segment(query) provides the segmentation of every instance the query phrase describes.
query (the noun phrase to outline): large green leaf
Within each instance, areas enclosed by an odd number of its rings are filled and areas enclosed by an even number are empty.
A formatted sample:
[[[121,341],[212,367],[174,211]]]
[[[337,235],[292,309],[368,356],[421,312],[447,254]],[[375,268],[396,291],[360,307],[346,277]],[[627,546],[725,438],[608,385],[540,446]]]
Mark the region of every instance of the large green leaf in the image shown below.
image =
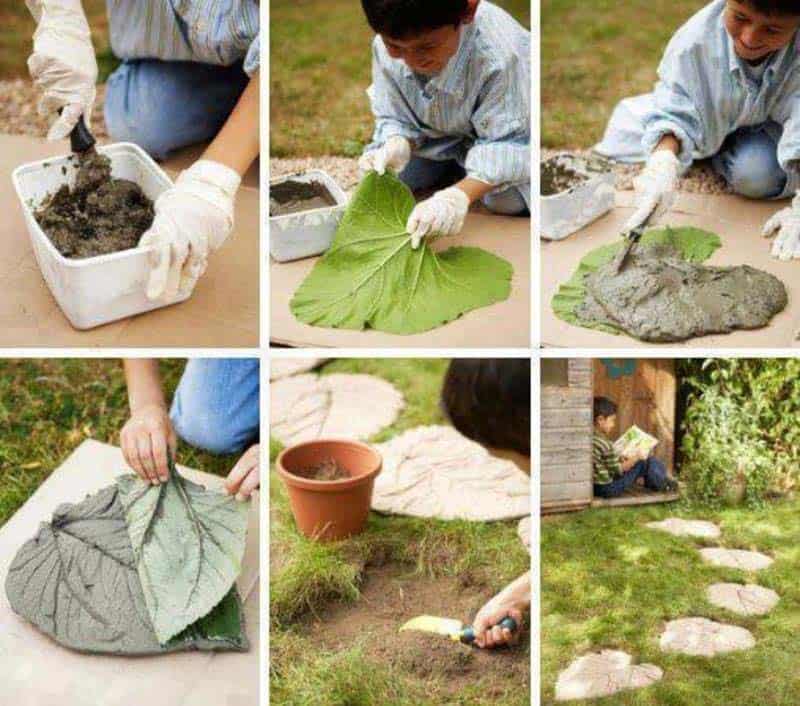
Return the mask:
[[[471,310],[504,300],[510,295],[513,269],[509,262],[481,249],[472,247],[453,247],[443,252],[434,252],[424,241],[416,251],[411,249],[411,239],[404,228],[415,203],[410,191],[395,175],[370,172],[359,185],[342,219],[330,249],[318,262],[296,292],[290,304],[292,312],[300,321],[317,326],[360,330],[370,328],[396,334],[413,334],[433,329]]]
[[[614,334],[624,333],[621,329],[611,324],[600,322],[587,322],[579,318],[575,312],[584,301],[586,294],[584,283],[586,276],[595,272],[614,258],[624,244],[620,241],[599,247],[591,251],[580,260],[578,267],[568,281],[561,285],[551,301],[552,308],[557,317],[571,324],[603,331]],[[689,227],[655,229],[645,232],[640,242],[644,244],[672,244],[686,261],[701,263],[708,259],[721,245],[721,240],[717,235],[700,229]]]
[[[63,645],[78,651],[121,654],[155,654],[186,649],[239,650],[248,648],[239,598],[234,588],[213,611],[163,646],[156,637],[145,602],[125,521],[125,517],[116,486],[109,486],[75,504],[64,504],[58,507],[49,523],[42,523],[36,536],[22,545],[10,565],[6,581],[6,594],[13,610]]]
[[[214,609],[231,589],[240,572],[245,543],[247,520],[247,505],[219,492],[211,491],[183,477],[172,467],[168,481],[158,486],[150,486],[135,475],[122,476],[117,481],[141,585],[156,635],[163,644]]]

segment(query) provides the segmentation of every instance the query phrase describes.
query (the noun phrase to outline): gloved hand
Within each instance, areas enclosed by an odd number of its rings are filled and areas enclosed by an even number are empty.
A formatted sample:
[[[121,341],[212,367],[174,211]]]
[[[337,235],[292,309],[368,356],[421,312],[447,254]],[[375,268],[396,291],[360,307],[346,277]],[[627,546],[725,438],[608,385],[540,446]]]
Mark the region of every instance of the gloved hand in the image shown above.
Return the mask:
[[[83,114],[86,124],[90,127],[91,114],[96,95],[97,65],[88,24],[79,0],[26,0],[26,4],[37,23],[37,28],[33,37],[33,52],[28,60],[29,71],[35,84],[42,92],[38,107],[38,113],[52,121],[47,137],[50,141],[66,138]]]
[[[231,232],[234,224],[234,197],[242,179],[235,171],[215,161],[201,159],[179,175],[173,186],[157,198],[154,206],[155,216],[151,227],[140,239],[139,246],[152,248],[150,274],[146,292],[149,299],[169,299],[190,294],[199,278],[205,271],[209,253],[219,248]]]
[[[411,236],[412,249],[418,248],[422,238],[428,235],[456,235],[461,229],[470,204],[469,199],[465,192],[454,186],[437,192],[430,198],[417,204],[408,218],[406,229]]]
[[[626,224],[625,231],[630,231],[644,223],[652,213],[649,223],[654,224],[673,206],[677,196],[679,162],[676,156],[669,150],[658,150],[653,152],[639,176],[635,178],[633,183],[635,192],[635,211]]]
[[[381,147],[364,153],[360,158],[358,164],[361,175],[373,170],[382,175],[387,169],[391,169],[396,173],[401,172],[410,161],[411,153],[411,143],[403,136],[392,136]]]
[[[793,258],[800,258],[800,192],[793,198],[791,206],[783,209],[772,216],[765,225],[761,234],[765,237],[771,237],[776,236],[772,246],[771,253],[773,257],[783,260],[789,260]]]

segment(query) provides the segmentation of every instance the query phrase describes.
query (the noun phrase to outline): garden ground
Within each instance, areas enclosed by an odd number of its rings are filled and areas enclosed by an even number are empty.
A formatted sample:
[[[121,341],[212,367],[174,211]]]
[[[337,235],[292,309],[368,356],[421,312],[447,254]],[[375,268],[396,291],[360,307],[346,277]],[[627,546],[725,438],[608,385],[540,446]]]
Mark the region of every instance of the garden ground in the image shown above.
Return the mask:
[[[610,706],[681,706],[685,705],[726,706],[751,703],[763,706],[795,706],[800,688],[800,644],[796,638],[800,624],[800,499],[794,498],[752,509],[737,508],[703,512],[688,505],[654,506],[643,509],[599,509],[544,519],[542,524],[541,557],[542,704],[552,704],[557,674],[582,654],[608,648],[632,653],[635,663],[653,663],[664,670],[663,680],[643,690],[626,691],[598,702]],[[761,551],[775,558],[774,565],[758,573],[757,583],[776,591],[781,596],[777,607],[765,617],[742,618],[710,605],[705,598],[706,587],[715,582],[756,580],[744,572],[703,564],[696,548],[715,545]],[[748,628],[756,638],[756,648],[709,659],[660,652],[658,638],[666,621],[687,616],[705,617]],[[681,538],[645,528],[644,523],[669,516],[708,520],[718,523],[723,533],[718,541]]]
[[[271,480],[271,569],[270,590],[271,640],[270,663],[272,700],[287,706],[365,706],[378,703],[393,706],[417,704],[505,704],[527,706],[530,700],[529,641],[526,628],[519,647],[488,652],[413,633],[399,636],[396,631],[403,622],[421,611],[416,607],[423,604],[444,615],[468,621],[485,600],[530,567],[530,558],[516,535],[516,522],[487,523],[449,522],[371,514],[365,533],[345,541],[323,545],[307,540],[296,532],[283,485],[273,470]],[[395,423],[370,440],[377,443],[418,425],[444,423],[437,399],[447,363],[441,360],[361,360],[338,360],[327,364],[321,374],[344,372],[371,373],[392,382],[403,393],[406,405]],[[271,455],[274,460],[281,445],[271,443]]]

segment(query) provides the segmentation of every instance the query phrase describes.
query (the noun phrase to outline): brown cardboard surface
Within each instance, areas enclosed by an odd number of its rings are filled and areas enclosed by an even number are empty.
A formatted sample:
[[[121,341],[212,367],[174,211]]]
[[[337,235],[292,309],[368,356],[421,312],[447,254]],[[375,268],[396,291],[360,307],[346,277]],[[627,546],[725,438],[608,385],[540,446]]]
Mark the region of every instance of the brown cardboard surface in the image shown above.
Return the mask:
[[[133,702],[147,706],[211,706],[250,706],[258,703],[259,681],[259,537],[258,498],[256,494],[252,499],[242,574],[236,582],[244,603],[250,650],[245,653],[188,652],[148,657],[127,657],[79,654],[59,645],[14,613],[9,606],[4,590],[0,590],[0,679],[4,703],[26,706],[57,704],[61,706],[128,706]],[[19,546],[35,534],[41,522],[49,520],[57,505],[63,502],[78,502],[88,494],[112,483],[115,476],[128,471],[119,448],[87,439],[50,476],[0,530],[0,586],[4,585],[8,568]],[[208,487],[220,487],[223,479],[200,471],[179,467],[187,477]]]
[[[21,209],[10,178],[11,173],[19,164],[68,153],[68,143],[50,143],[29,137],[0,135],[0,208],[5,216],[0,227],[0,347],[257,347],[259,343],[259,196],[257,188],[243,186],[237,196],[234,231],[219,251],[211,255],[207,272],[199,281],[191,298],[185,302],[86,331],[73,329],[48,290],[34,257]],[[162,165],[173,177],[189,160],[186,154],[180,152],[175,162],[169,160]],[[252,169],[247,179],[254,183]]]
[[[444,250],[452,246],[474,246],[481,247],[509,261],[514,267],[511,296],[506,301],[469,312],[458,319],[436,329],[418,334],[404,336],[375,331],[360,331],[315,327],[299,322],[289,310],[289,301],[317,260],[312,258],[285,263],[270,262],[271,308],[270,330],[273,343],[294,346],[317,347],[461,347],[465,348],[512,347],[528,348],[530,344],[530,219],[470,213],[460,235],[454,238],[441,238],[436,240],[433,247],[437,250]]]
[[[761,236],[761,230],[768,217],[787,204],[783,202],[753,201],[732,195],[702,195],[681,193],[677,203],[669,218],[669,225],[698,227],[716,233],[722,239],[722,245],[707,262],[711,264],[728,266],[746,264],[774,274],[785,284],[789,298],[787,308],[773,318],[766,328],[748,331],[736,331],[730,334],[705,336],[676,344],[682,347],[709,348],[789,347],[795,345],[794,336],[800,323],[800,263],[779,261],[770,256],[770,241]],[[657,347],[664,344],[646,343],[624,335],[618,336],[569,324],[555,317],[550,301],[560,285],[572,276],[581,258],[590,250],[616,241],[626,220],[632,212],[633,192],[618,192],[616,209],[565,240],[541,242],[542,279],[541,314],[542,346],[581,348],[626,348]]]

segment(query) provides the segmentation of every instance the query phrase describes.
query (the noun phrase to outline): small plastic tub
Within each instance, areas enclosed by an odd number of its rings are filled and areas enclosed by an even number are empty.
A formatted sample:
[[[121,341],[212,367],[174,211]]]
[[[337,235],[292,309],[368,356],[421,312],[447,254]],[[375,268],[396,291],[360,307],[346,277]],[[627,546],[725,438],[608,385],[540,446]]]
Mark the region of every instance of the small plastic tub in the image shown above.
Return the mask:
[[[276,178],[270,182],[270,186],[289,181],[305,183],[317,182],[323,185],[337,203],[333,206],[269,217],[270,231],[269,237],[271,257],[280,263],[318,255],[326,251],[330,246],[339,223],[346,207],[348,198],[345,192],[327,172],[320,170],[310,170],[303,173]]]
[[[20,165],[12,174],[12,181],[21,204],[34,254],[49,289],[71,324],[78,329],[87,329],[185,300],[187,296],[169,300],[150,301],[145,293],[149,270],[148,257],[149,249],[138,247],[114,253],[81,259],[65,258],[55,247],[34,218],[34,212],[47,196],[65,184],[73,185],[77,171],[77,161],[66,155]],[[112,176],[136,182],[152,201],[172,185],[170,178],[139,146],[129,143],[97,147],[98,151],[111,159]]]
[[[586,158],[566,153],[560,153],[550,159],[586,177],[585,181],[580,182],[559,193],[540,197],[541,238],[549,240],[561,240],[574,233],[608,212],[613,208],[615,199],[615,177],[607,161],[599,157]]]

